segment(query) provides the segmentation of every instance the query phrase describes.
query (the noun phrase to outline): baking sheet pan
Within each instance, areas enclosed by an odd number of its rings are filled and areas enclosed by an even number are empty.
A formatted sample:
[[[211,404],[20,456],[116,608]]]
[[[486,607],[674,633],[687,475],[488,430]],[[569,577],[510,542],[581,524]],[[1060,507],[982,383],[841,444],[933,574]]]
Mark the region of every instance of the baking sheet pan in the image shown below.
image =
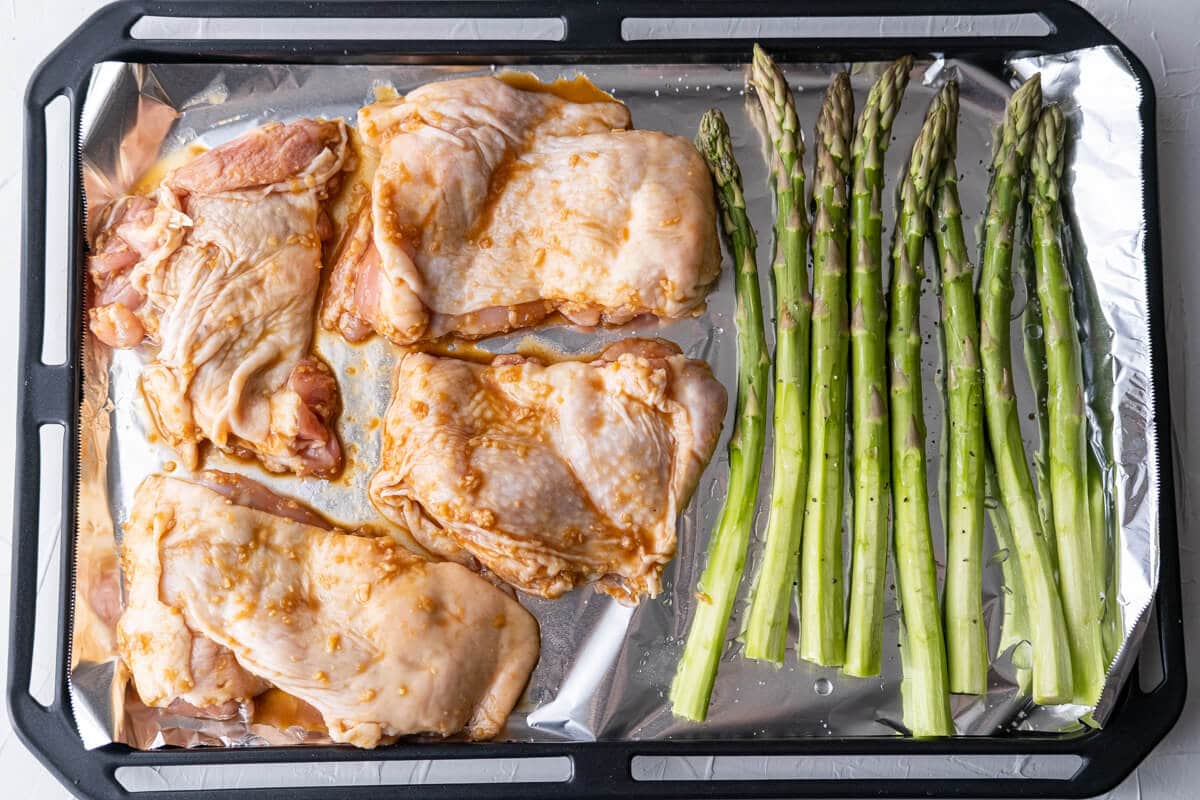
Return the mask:
[[[1005,75],[955,59],[918,63],[888,151],[884,233],[890,238],[893,190],[929,99],[943,81],[955,76],[963,85],[959,153],[960,184],[969,240],[976,241],[987,187],[991,134],[1015,79],[1042,69],[1046,98],[1063,104],[1077,136],[1068,161],[1077,272],[1089,348],[1097,442],[1106,446],[1120,560],[1120,606],[1127,644],[1113,669],[1098,715],[1103,719],[1129,666],[1157,577],[1157,458],[1148,329],[1138,85],[1118,50],[1095,48],[1061,55],[1012,60]],[[706,725],[673,721],[665,698],[687,627],[693,582],[703,566],[704,543],[722,502],[727,465],[723,440],[679,526],[679,552],[666,574],[664,594],[631,610],[585,588],[554,602],[522,598],[542,623],[542,660],[503,738],[518,741],[716,737],[757,738],[887,734],[901,725],[895,603],[889,591],[883,675],[877,679],[853,679],[797,660],[791,648],[783,669],[742,659],[736,637],[744,602],[737,604]],[[127,190],[152,160],[195,144],[214,146],[268,120],[320,115],[351,118],[381,84],[403,92],[429,81],[494,69],[428,66],[136,65],[108,63],[97,66],[82,117],[83,164],[91,220],[105,200]],[[92,604],[117,577],[107,557],[138,481],[178,458],[151,438],[135,387],[142,355],[88,350],[85,399],[112,433],[89,438],[105,426],[84,424],[83,475],[96,475],[80,507],[78,556],[75,602]],[[729,117],[751,217],[759,232],[759,264],[766,281],[772,212],[758,133],[751,122],[742,64],[573,65],[529,67],[542,78],[582,73],[629,105],[636,126],[692,136],[702,111],[715,104]],[[137,746],[319,742],[322,738],[242,720],[201,720],[128,706],[102,616],[76,612],[71,690],[77,723],[91,745],[119,739]],[[380,339],[355,348],[322,331],[315,347],[338,373],[345,406],[338,427],[351,462],[344,476],[333,483],[268,475],[251,465],[212,454],[206,466],[244,472],[344,523],[379,521],[364,488],[378,459],[379,437],[372,424],[386,409],[394,351]],[[695,357],[706,359],[731,391],[735,378],[732,274],[727,268],[703,318],[593,332],[554,327],[485,340],[483,349],[510,353],[528,335],[569,352],[593,353],[607,342],[634,334],[670,338]],[[963,734],[989,734],[1009,728],[1055,732],[1076,726],[1079,707],[1029,708],[1016,694],[1009,657],[995,663],[986,698],[954,698],[955,719]],[[937,475],[942,419],[936,283],[927,286],[922,307],[930,474]],[[785,64],[804,129],[809,133],[825,86],[836,64]],[[985,571],[985,615],[993,644],[997,638],[1002,598],[998,554]],[[764,490],[742,592],[753,578],[767,500]],[[881,65],[851,66],[859,104]],[[1021,409],[1032,410],[1027,379],[1018,367]],[[1013,311],[1015,342],[1023,299],[1019,289]],[[932,520],[940,558],[941,522],[935,510]],[[770,459],[765,459],[762,487],[769,487]],[[936,482],[931,481],[931,509],[938,509]],[[1031,421],[1025,431],[1031,445],[1037,428]],[[989,531],[986,556],[997,551]]]

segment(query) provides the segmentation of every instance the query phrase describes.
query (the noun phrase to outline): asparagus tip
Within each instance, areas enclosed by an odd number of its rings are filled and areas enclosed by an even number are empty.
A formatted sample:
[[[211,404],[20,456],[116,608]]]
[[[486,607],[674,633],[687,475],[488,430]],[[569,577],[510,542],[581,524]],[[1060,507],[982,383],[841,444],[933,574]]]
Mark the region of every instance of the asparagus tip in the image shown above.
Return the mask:
[[[696,146],[707,162],[716,182],[723,187],[730,184],[740,184],[741,180],[740,170],[732,152],[731,134],[726,119],[720,110],[711,108],[702,115],[696,140]]]
[[[799,125],[791,89],[786,77],[780,68],[761,46],[755,43],[749,83],[758,97],[772,143],[785,159],[785,169],[791,162],[791,156],[804,153],[803,139],[799,132]]]
[[[848,176],[850,169],[850,142],[852,134],[853,114],[853,97],[848,73],[843,71],[835,74],[827,90],[823,104],[816,123],[816,131],[819,142],[842,174]]]
[[[909,77],[914,60],[912,55],[904,55],[890,65],[872,88],[872,94],[878,89],[877,101],[880,109],[880,124],[885,131],[890,129],[893,119],[898,111],[909,81]],[[872,101],[869,96],[868,104]]]
[[[1058,188],[1064,169],[1064,145],[1065,119],[1060,106],[1052,104],[1046,107],[1039,117],[1034,136],[1034,145],[1030,160],[1030,171],[1033,179],[1031,189],[1040,197],[1053,201],[1058,199]]]
[[[951,80],[945,84],[939,93],[946,110],[946,154],[947,164],[952,164],[957,154],[957,126],[959,115],[959,83],[955,80]]]
[[[927,209],[931,204],[932,177],[939,172],[947,154],[947,146],[949,122],[949,109],[946,102],[946,92],[944,88],[932,101],[926,115],[925,121],[912,149],[908,172],[901,186],[902,194],[912,192],[912,201]]]
[[[856,126],[853,147],[859,163],[865,163],[868,155],[873,153],[875,160],[881,161],[883,153],[887,150],[891,128],[906,91],[913,62],[912,55],[904,55],[886,68],[872,86]]]
[[[1015,148],[1019,160],[1024,160],[1030,148],[1033,129],[1038,119],[1042,103],[1042,98],[1040,73],[1035,73],[1011,96],[1005,117],[1002,134],[1004,146]],[[997,159],[1004,158],[1006,147],[1002,146]]]

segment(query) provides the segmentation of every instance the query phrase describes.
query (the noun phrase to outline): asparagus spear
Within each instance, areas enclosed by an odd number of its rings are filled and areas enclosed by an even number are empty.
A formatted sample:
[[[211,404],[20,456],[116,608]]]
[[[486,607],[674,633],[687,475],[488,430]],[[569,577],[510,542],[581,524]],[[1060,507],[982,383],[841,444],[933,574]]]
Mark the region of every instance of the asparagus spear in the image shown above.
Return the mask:
[[[746,657],[783,663],[793,587],[796,578],[802,526],[802,510],[807,478],[807,451],[810,325],[812,301],[809,295],[806,253],[809,231],[804,191],[803,144],[790,88],[780,69],[759,46],[755,45],[750,79],[764,113],[771,154],[769,159],[777,210],[773,267],[776,299],[776,328],[773,481],[763,558],[755,586],[744,635]]]
[[[1093,705],[1099,698],[1105,682],[1105,664],[1099,619],[1102,608],[1098,578],[1102,563],[1096,563],[1088,505],[1088,471],[1081,352],[1074,313],[1071,280],[1063,260],[1061,241],[1062,214],[1058,194],[1062,174],[1065,122],[1060,108],[1052,105],[1043,110],[1036,129],[1030,165],[1030,188],[1031,222],[1039,298],[1042,308],[1047,361],[1050,450],[1049,473],[1056,541],[1060,565],[1059,582],[1070,644],[1075,703]]]
[[[1030,626],[1034,701],[1044,705],[1064,702],[1072,698],[1071,662],[1061,602],[1025,456],[1013,386],[1010,332],[1013,232],[1022,176],[1032,142],[1032,133],[1041,102],[1040,78],[1035,74],[1010,99],[993,163],[980,286],[980,352],[984,375],[985,418],[1002,501],[1006,509],[1019,562]]]
[[[889,459],[887,426],[886,341],[887,314],[884,299],[882,273],[882,199],[884,180],[884,155],[889,143],[891,127],[906,90],[913,58],[904,56],[886,69],[870,90],[864,110],[858,120],[853,150],[850,276],[853,473],[853,537],[849,610],[844,672],[859,677],[878,675],[881,667],[884,588],[888,539]]]
[[[825,666],[842,665],[845,646],[844,597],[842,583],[842,533],[848,352],[848,323],[846,261],[848,233],[846,181],[850,164],[850,139],[853,116],[853,101],[848,74],[834,75],[816,124],[815,204],[813,234],[814,305],[812,315],[812,369],[809,426],[810,460],[802,541],[800,603],[800,657]]]
[[[1030,205],[1024,200],[1018,208],[1018,230],[1021,236],[1018,266],[1025,284],[1027,300],[1022,315],[1023,347],[1025,361],[1035,399],[1035,412],[1039,430],[1038,446],[1033,455],[1033,475],[1036,491],[1038,513],[1048,546],[1052,565],[1057,573],[1057,562],[1049,480],[1049,427],[1047,407],[1047,369],[1041,305],[1038,299],[1036,273],[1031,235]]]
[[[958,85],[952,81],[940,93],[946,106],[946,157],[936,183],[934,236],[941,270],[942,325],[945,347],[948,411],[946,526],[947,538],[946,580],[944,600],[950,688],[953,693],[980,695],[986,692],[988,662],[987,637],[982,608],[983,504],[984,498],[982,376],[980,369],[973,268],[967,255],[957,183]]]
[[[1057,559],[1054,544],[1048,480],[1048,421],[1046,413],[1046,368],[1041,312],[1036,293],[1036,279],[1033,250],[1030,238],[1030,210],[1026,197],[1018,201],[1014,233],[1018,238],[1017,270],[1026,287],[1026,302],[1021,316],[1023,355],[1035,399],[1035,413],[1039,429],[1038,449],[1032,455],[1038,517],[1044,531],[1053,571],[1057,572]],[[1012,649],[1012,659],[1020,697],[1029,696],[1032,685],[1028,614],[1025,605],[1025,590],[1020,574],[1019,560],[1006,514],[1001,522],[997,520],[1004,512],[1001,508],[989,513],[999,546],[1008,556],[1001,562],[1002,576],[1006,592],[997,655]],[[989,490],[998,497],[994,464],[989,462],[987,478]]]
[[[925,436],[921,386],[921,337],[919,327],[920,296],[933,178],[939,174],[945,157],[947,130],[947,97],[945,88],[931,103],[900,188],[896,228],[893,243],[888,344],[891,408],[890,425],[896,573],[902,617],[903,697],[905,725],[918,737],[953,735],[954,729],[949,703],[947,663],[938,599],[938,590],[928,506]]]
[[[729,619],[743,569],[755,511],[765,435],[765,411],[769,365],[755,255],[756,238],[746,212],[740,171],[734,158],[728,126],[722,114],[713,108],[701,120],[697,144],[715,179],[724,228],[729,237],[736,268],[736,321],[738,353],[738,385],[735,427],[729,443],[730,472],[726,499],[708,546],[707,563],[697,585],[695,611],[670,694],[674,714],[702,722],[706,714]]]

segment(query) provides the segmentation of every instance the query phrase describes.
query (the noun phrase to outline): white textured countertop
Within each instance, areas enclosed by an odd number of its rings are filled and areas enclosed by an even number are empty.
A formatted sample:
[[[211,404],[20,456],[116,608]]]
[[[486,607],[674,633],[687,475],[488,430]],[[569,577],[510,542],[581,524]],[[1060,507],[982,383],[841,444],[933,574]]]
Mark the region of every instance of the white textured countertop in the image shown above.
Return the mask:
[[[1200,4],[1189,0],[1081,0],[1083,4],[1140,56],[1153,76],[1158,98],[1159,181],[1164,252],[1163,274],[1174,430],[1175,466],[1179,504],[1184,609],[1194,608],[1200,600],[1200,552],[1188,539],[1200,517],[1194,477],[1200,469],[1200,425],[1192,426],[1189,412],[1200,399],[1200,278],[1200,228],[1195,219],[1200,193]],[[9,121],[0,134],[0,241],[6,241],[5,291],[0,292],[0,319],[5,328],[0,337],[0,375],[14,375],[17,344],[20,194],[22,96],[29,76],[42,57],[104,2],[100,0],[8,0],[0,6],[0,29],[6,43],[0,56],[6,78],[0,86],[0,108],[8,108]],[[1160,800],[1200,797],[1200,703],[1193,701],[1200,688],[1196,680],[1181,721],[1129,780],[1107,796],[1110,800]],[[6,664],[13,458],[11,447],[17,387],[14,380],[0,381],[0,664]],[[9,727],[6,713],[0,712],[0,767],[5,797],[47,799],[71,797],[24,748]],[[1200,664],[1200,618],[1185,613],[1189,661]]]

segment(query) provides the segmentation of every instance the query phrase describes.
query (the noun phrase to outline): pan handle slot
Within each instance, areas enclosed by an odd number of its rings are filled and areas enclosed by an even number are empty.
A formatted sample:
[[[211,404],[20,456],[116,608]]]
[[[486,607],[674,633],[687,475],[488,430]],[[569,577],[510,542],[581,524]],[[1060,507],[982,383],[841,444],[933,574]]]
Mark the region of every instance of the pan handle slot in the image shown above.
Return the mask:
[[[621,34],[624,41],[712,39],[836,39],[841,38],[874,39],[965,37],[1046,37],[1054,30],[1041,14],[1030,12],[974,16],[966,15],[896,15],[873,17],[857,16],[685,17],[626,17],[621,24]]]
[[[39,426],[39,503],[37,540],[38,546],[36,593],[31,677],[28,693],[44,708],[54,703],[58,660],[57,645],[60,624],[59,613],[63,519],[63,494],[66,430],[62,424],[50,423]]]
[[[562,17],[491,18],[475,17],[417,18],[376,17],[372,18],[287,17],[283,18],[141,16],[130,29],[132,39],[145,40],[347,40],[445,41],[462,40],[523,41],[563,41],[566,33],[566,22]]]
[[[805,754],[801,755],[744,756],[635,756],[632,761],[632,776],[634,781],[651,783],[689,781],[713,782],[728,781],[845,781],[851,774],[855,781],[918,781],[922,780],[959,781],[976,779],[985,776],[1001,780],[1010,779],[1068,780],[1080,770],[1085,760],[1075,754],[985,755],[885,755],[841,756]]]
[[[40,357],[43,364],[54,366],[64,364],[67,358],[69,276],[71,264],[71,203],[72,175],[75,158],[73,146],[71,103],[66,95],[58,94],[44,109],[46,140],[45,152],[46,196],[43,218],[45,248],[43,269],[44,273],[44,309],[41,352]]]
[[[415,788],[425,786],[564,783],[571,780],[573,773],[572,759],[566,756],[495,759],[473,758],[426,760],[379,760],[313,764],[281,763],[240,764],[238,769],[216,769],[204,764],[149,766],[121,766],[116,769],[115,778],[127,792],[133,793],[170,791],[174,792],[267,789],[300,789],[335,785],[340,788],[378,786],[414,787],[412,791],[390,793],[397,797],[417,797],[421,791]]]

